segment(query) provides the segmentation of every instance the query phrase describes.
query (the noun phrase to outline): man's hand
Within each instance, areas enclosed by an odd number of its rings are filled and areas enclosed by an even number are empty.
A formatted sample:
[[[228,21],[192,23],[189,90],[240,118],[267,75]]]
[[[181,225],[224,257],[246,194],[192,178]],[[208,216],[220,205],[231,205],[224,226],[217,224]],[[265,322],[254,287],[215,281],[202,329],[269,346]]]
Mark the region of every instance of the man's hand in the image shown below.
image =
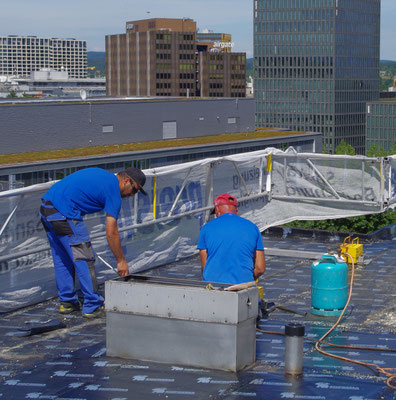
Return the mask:
[[[117,273],[121,276],[125,276],[129,273],[129,269],[122,250],[120,237],[118,231],[117,222],[115,218],[108,214],[106,216],[106,233],[107,239],[109,246],[113,253],[117,261]]]
[[[124,260],[123,260],[117,264],[117,273],[122,277],[128,275],[129,271],[129,267],[126,261]]]

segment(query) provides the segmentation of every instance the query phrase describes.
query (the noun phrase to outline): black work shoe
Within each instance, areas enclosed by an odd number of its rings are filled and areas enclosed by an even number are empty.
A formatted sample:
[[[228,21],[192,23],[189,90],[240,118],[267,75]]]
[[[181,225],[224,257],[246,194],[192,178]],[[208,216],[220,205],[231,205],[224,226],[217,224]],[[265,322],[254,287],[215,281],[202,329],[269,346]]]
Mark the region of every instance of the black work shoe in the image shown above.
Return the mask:
[[[94,312],[88,313],[84,313],[81,315],[85,318],[91,319],[96,318],[101,318],[105,316],[104,311],[104,306],[100,306],[93,311]]]
[[[61,302],[60,305],[59,312],[62,314],[69,314],[76,311],[80,311],[80,305],[79,303],[65,302]]]

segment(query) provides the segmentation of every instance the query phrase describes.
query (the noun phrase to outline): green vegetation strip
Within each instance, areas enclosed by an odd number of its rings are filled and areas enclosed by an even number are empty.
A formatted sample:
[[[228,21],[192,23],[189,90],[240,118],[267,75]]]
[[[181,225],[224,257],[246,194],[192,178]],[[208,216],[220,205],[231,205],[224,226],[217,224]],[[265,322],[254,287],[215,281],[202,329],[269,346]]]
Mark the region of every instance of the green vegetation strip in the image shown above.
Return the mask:
[[[396,223],[396,210],[388,210],[382,213],[354,217],[311,221],[296,221],[286,224],[286,226],[297,228],[314,229],[325,230],[330,231],[363,234],[368,234],[385,227]]]
[[[300,135],[304,132],[279,132],[266,128],[258,129],[254,132],[215,135],[213,136],[204,136],[195,138],[168,140],[146,142],[142,142],[114,145],[95,146],[89,147],[31,152],[27,152],[15,154],[0,155],[0,165],[21,163],[43,161],[79,157],[93,156],[118,153],[127,152],[151,150],[176,147],[200,145],[227,142],[268,138],[294,135],[298,134]]]

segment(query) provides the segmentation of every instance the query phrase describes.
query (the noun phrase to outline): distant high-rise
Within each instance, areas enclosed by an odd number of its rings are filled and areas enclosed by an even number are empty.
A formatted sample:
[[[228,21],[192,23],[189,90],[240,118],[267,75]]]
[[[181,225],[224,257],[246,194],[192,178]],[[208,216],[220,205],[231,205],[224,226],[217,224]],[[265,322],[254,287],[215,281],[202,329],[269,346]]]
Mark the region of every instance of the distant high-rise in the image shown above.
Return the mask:
[[[224,97],[245,97],[246,75],[246,53],[237,53],[227,52],[232,48],[226,43],[216,43],[217,37],[207,37],[205,42],[197,40],[196,22],[190,19],[176,19],[157,18],[145,20],[126,22],[126,33],[106,36],[106,87],[108,96],[179,96]]]
[[[343,139],[350,144],[362,155],[365,151],[365,102],[378,99],[379,93],[380,0],[254,0],[254,52],[255,70],[254,89],[256,100],[256,126],[288,128],[294,130],[317,131],[323,133],[323,149],[333,152],[338,143]]]
[[[379,149],[385,150],[388,154],[394,145],[396,140],[396,103],[394,99],[386,100],[382,99],[379,101],[367,103],[366,128],[366,150],[368,151],[374,144]]]
[[[87,78],[87,48],[86,41],[73,39],[44,38],[33,36],[13,36],[0,36],[0,75],[25,77],[29,76],[31,72],[46,68],[57,71],[67,71],[70,78]]]

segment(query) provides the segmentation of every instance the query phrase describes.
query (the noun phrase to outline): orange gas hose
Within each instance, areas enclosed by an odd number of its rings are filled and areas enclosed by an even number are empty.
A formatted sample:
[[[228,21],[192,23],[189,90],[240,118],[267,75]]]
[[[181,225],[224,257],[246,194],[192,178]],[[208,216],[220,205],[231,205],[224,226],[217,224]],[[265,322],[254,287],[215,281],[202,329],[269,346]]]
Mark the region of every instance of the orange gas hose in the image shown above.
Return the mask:
[[[326,356],[348,362],[360,365],[368,368],[386,376],[387,377],[386,384],[391,389],[396,390],[396,386],[391,382],[396,379],[396,368],[383,368],[373,363],[368,363],[351,359],[346,357],[335,355],[320,348],[321,345],[343,348],[350,348],[357,349],[374,351],[378,350],[395,352],[396,349],[379,349],[366,347],[339,345],[334,344],[323,341],[339,324],[349,304],[351,298],[354,278],[354,262],[352,256],[348,253],[344,253],[351,261],[351,267],[352,265],[350,284],[348,298],[345,306],[337,320],[331,328],[318,340],[308,338],[304,338],[308,340],[315,341],[315,349],[320,353]],[[260,332],[273,334],[284,335],[284,333],[271,331],[266,331],[259,329],[256,330]]]

